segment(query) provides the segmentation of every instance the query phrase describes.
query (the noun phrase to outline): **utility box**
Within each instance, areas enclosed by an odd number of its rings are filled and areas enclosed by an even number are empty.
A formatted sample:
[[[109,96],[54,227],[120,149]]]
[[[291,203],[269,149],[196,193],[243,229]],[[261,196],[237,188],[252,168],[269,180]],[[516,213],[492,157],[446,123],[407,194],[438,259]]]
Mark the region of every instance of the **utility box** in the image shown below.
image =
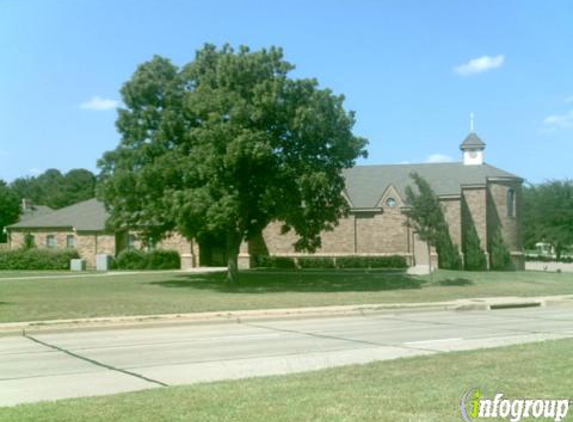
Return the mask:
[[[96,255],[96,271],[108,271],[110,266],[111,257],[109,255],[103,254],[100,254]]]
[[[86,261],[82,259],[72,259],[70,263],[70,270],[73,271],[85,271],[86,269]]]

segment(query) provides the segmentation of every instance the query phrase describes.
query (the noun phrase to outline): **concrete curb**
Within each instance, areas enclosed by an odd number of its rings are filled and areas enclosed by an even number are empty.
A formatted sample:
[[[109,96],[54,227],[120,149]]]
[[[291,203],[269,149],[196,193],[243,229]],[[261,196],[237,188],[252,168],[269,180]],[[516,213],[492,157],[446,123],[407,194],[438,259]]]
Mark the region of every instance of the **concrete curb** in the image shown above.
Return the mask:
[[[156,325],[163,325],[224,322],[260,319],[283,319],[372,314],[376,313],[403,312],[421,312],[447,310],[454,311],[483,311],[514,308],[573,305],[573,295],[561,295],[557,296],[533,297],[507,297],[462,299],[444,302],[415,303],[371,304],[275,309],[226,311],[176,314],[107,317],[4,323],[0,323],[0,336],[19,335],[23,332],[45,332],[120,328],[125,327],[142,327]]]

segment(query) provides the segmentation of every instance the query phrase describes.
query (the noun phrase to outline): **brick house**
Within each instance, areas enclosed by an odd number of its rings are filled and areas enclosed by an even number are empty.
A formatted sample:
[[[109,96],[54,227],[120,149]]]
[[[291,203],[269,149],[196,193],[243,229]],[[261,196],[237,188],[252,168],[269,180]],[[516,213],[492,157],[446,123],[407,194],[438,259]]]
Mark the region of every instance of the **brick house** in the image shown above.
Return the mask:
[[[97,254],[106,254],[114,256],[122,250],[128,248],[134,248],[139,249],[143,247],[142,239],[138,238],[137,233],[125,232],[114,233],[106,229],[106,222],[109,216],[102,202],[95,199],[91,199],[61,209],[37,216],[26,218],[8,227],[9,243],[11,249],[22,247],[28,241],[40,248],[76,248],[90,269],[95,267],[95,258]],[[175,232],[155,246],[162,248],[177,250],[182,257],[182,266],[191,267],[195,265],[194,252],[198,253],[198,248]]]
[[[403,211],[406,206],[405,189],[412,181],[409,175],[415,171],[428,181],[440,198],[453,242],[461,248],[463,235],[469,227],[476,230],[482,248],[486,253],[495,233],[499,232],[510,251],[515,267],[521,270],[524,266],[522,239],[522,185],[523,179],[485,163],[482,156],[486,145],[472,131],[460,145],[463,155],[463,162],[447,163],[358,166],[345,171],[346,187],[344,194],[350,206],[350,215],[340,220],[335,230],[322,234],[322,248],[315,254],[325,256],[360,255],[366,256],[403,255],[411,265],[428,265],[427,248],[407,226]],[[140,248],[142,243],[135,233],[112,233],[106,230],[107,213],[102,203],[92,199],[53,212],[24,220],[7,228],[12,249],[24,244],[26,236],[33,236],[37,247],[76,247],[90,267],[94,266],[96,254],[115,254],[128,247]],[[304,255],[295,252],[292,246],[296,239],[294,233],[280,234],[280,222],[272,222],[263,232],[260,238],[242,246],[238,264],[243,268],[249,267],[250,255],[262,252],[272,255],[294,257]],[[174,233],[156,246],[179,251],[183,268],[199,265],[225,265],[224,249],[213,243],[209,244],[188,241],[178,234]]]

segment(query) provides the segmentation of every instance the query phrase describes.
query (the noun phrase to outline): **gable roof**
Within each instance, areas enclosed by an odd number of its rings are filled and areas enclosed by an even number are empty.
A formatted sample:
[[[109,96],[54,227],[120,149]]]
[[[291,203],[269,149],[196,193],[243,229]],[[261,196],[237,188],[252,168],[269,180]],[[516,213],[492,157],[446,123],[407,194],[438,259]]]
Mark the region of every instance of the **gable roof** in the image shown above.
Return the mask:
[[[346,183],[346,193],[351,202],[352,208],[377,208],[380,199],[388,186],[393,185],[404,201],[406,197],[405,192],[406,187],[412,184],[411,173],[415,172],[427,180],[431,187],[440,196],[461,195],[461,185],[485,185],[488,178],[498,178],[523,180],[519,177],[487,164],[470,166],[459,162],[453,163],[402,164],[394,165],[375,165],[357,166],[344,171]]]
[[[104,231],[106,221],[109,215],[105,209],[104,204],[93,197],[92,199],[85,201],[42,215],[23,220],[15,224],[8,226],[8,229],[16,229],[49,228],[72,229],[79,231]]]

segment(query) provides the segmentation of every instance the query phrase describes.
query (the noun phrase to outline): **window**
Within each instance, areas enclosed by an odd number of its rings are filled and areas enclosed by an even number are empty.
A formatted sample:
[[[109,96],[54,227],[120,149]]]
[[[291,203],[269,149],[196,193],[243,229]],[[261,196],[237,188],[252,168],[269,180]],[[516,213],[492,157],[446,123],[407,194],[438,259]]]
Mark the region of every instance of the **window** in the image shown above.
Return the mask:
[[[395,199],[391,197],[389,197],[386,201],[386,206],[391,207],[396,207],[397,203]]]
[[[509,188],[507,192],[507,205],[506,203],[507,209],[507,216],[510,217],[515,217],[515,192],[513,188]]]
[[[76,246],[76,240],[74,235],[67,235],[66,240],[66,247],[69,248],[75,248]]]
[[[135,242],[136,238],[135,235],[131,234],[129,234],[128,237],[128,249],[131,250],[135,249]]]
[[[56,240],[54,235],[47,235],[46,238],[46,246],[49,248],[55,248],[56,246]]]

